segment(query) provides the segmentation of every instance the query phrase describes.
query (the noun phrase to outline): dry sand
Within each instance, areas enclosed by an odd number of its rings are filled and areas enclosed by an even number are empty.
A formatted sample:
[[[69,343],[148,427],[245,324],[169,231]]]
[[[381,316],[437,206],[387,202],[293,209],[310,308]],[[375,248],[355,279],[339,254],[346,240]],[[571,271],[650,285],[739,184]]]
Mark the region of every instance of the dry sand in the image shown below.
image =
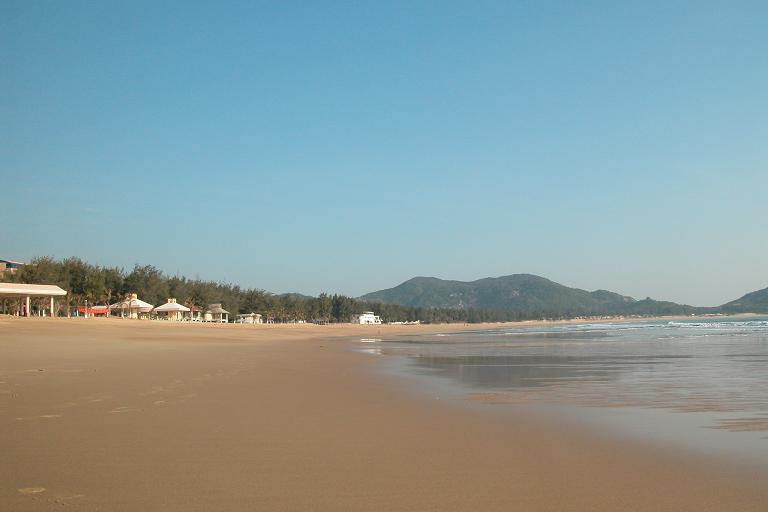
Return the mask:
[[[196,325],[114,320],[0,318],[0,510],[210,511],[215,510],[400,510],[703,511],[768,510],[767,475],[709,458],[628,443],[526,414],[509,415],[476,413],[458,404],[426,400],[403,389],[404,382],[371,371],[376,359],[347,350],[348,342],[326,339],[337,336],[374,336],[380,333],[440,329],[434,326],[364,327]]]

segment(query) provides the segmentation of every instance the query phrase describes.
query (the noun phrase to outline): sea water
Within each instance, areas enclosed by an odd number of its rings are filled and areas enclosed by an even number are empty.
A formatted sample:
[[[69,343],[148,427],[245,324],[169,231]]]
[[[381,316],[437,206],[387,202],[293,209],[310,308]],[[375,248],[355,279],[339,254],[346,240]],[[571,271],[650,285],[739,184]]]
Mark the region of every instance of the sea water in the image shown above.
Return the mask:
[[[388,356],[396,371],[419,377],[425,388],[438,395],[458,395],[475,402],[502,407],[530,407],[557,411],[570,419],[631,436],[683,446],[768,466],[768,317],[716,317],[674,321],[605,322],[496,329],[443,334],[391,336],[364,347],[367,352]]]

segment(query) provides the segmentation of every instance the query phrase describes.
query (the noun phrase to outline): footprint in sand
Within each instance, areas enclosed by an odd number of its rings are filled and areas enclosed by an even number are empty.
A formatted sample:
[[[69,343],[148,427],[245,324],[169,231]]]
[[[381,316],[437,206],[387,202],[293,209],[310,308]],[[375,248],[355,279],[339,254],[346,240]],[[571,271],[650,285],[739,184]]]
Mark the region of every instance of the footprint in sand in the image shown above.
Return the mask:
[[[51,499],[50,501],[58,505],[66,505],[66,502],[70,500],[77,499],[85,497],[85,495],[83,494],[74,494],[76,495],[57,497],[59,498]]]
[[[152,388],[152,390],[146,392],[140,393],[140,396],[147,396],[154,395],[156,394],[165,392],[166,390],[164,387],[160,386],[156,386]]]
[[[16,417],[15,420],[18,421],[23,421],[36,419],[40,418],[41,419],[46,419],[59,418],[63,416],[59,414],[44,414],[46,415],[42,415],[30,417]]]
[[[131,412],[140,411],[140,409],[138,408],[133,407],[121,406],[109,411],[112,414],[116,414],[120,413]]]
[[[93,394],[91,395],[84,396],[77,398],[77,402],[82,402],[84,401],[88,403],[96,403],[112,399],[112,395],[104,394]]]
[[[25,495],[31,495],[38,494],[46,491],[44,490],[47,490],[43,487],[23,487],[25,488],[21,488],[17,489],[18,492]]]
[[[188,393],[190,394],[179,395],[175,401],[173,403],[177,404],[181,404],[186,402],[188,400],[196,397],[198,395],[195,393]]]

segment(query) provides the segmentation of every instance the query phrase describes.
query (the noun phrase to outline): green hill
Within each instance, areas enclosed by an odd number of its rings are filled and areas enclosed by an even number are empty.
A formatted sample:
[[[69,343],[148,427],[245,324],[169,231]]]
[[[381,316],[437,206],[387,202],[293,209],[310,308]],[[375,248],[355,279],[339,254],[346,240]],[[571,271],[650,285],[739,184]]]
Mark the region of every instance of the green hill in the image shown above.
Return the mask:
[[[518,313],[525,317],[548,316],[562,317],[629,314],[646,315],[675,314],[691,314],[697,309],[689,306],[657,301],[649,298],[638,301],[633,298],[605,290],[589,291],[565,286],[542,277],[529,274],[515,274],[496,278],[486,278],[470,282],[443,280],[431,277],[415,277],[393,288],[367,294],[360,298],[366,300],[415,307],[504,311]]]
[[[740,313],[744,312],[759,313],[768,313],[768,288],[764,288],[747,294],[740,298],[722,305],[720,308],[724,313]]]

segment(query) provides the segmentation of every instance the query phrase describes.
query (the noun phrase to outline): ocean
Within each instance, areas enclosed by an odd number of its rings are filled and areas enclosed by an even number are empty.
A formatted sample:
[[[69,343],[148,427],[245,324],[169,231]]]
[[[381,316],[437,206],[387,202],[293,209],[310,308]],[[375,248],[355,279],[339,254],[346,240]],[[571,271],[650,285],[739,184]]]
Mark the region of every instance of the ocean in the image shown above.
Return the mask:
[[[383,356],[385,371],[410,376],[420,390],[437,398],[463,398],[474,404],[513,408],[530,408],[562,415],[563,419],[643,440],[662,443],[768,467],[768,317],[697,317],[689,320],[570,324],[471,331],[431,335],[404,335],[367,341],[359,347],[367,353]]]

